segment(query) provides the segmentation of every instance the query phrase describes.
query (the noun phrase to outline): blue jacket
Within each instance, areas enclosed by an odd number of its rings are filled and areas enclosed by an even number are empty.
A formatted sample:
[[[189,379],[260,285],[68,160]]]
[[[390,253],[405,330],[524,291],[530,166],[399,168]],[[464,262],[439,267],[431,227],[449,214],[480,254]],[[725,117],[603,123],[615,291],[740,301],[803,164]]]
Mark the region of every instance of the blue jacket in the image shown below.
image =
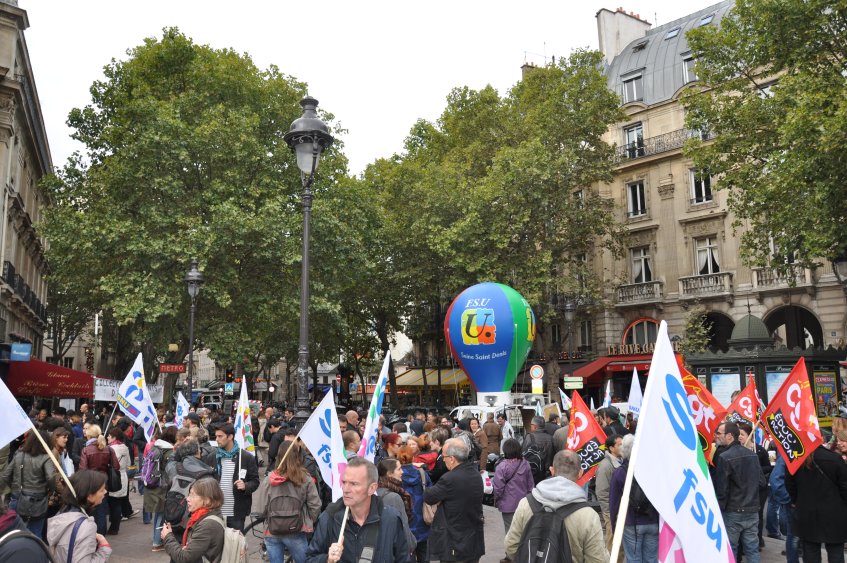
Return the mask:
[[[790,504],[790,496],[785,484],[787,468],[786,464],[781,455],[777,455],[776,463],[770,475],[769,480],[771,494],[775,502],[781,505],[786,505]]]
[[[425,471],[411,464],[401,466],[403,474],[402,481],[404,490],[411,496],[412,502],[412,517],[409,522],[409,526],[413,534],[418,542],[426,542],[429,536],[429,526],[424,522],[423,515],[423,506],[424,502],[423,498],[424,490],[422,479],[422,474],[426,479],[426,488],[432,487],[431,481]]]
[[[359,526],[351,516],[348,518],[344,532],[344,546],[340,563],[358,563],[363,547],[363,529],[371,525],[379,526],[376,542],[372,563],[410,563],[410,551],[400,515],[392,507],[384,506],[378,496],[372,496],[370,510],[364,526]],[[320,516],[313,536],[306,554],[308,563],[326,563],[329,546],[338,541],[345,510],[343,499],[330,504]]]

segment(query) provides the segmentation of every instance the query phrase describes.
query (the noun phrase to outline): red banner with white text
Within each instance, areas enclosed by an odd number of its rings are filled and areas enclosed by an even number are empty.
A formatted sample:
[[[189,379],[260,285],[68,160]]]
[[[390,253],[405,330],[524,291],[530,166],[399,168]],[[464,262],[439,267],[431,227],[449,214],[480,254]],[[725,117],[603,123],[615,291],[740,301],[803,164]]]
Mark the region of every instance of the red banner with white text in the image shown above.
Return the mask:
[[[583,474],[575,483],[582,485],[592,478],[598,465],[605,457],[605,445],[606,435],[580,396],[578,392],[573,392],[567,441],[567,449],[575,451],[580,457]]]
[[[748,384],[738,395],[727,410],[726,421],[737,423],[745,422],[753,428],[762,420],[764,410],[764,406],[760,399],[754,382],[752,376],[748,376]]]
[[[698,379],[680,364],[680,372],[698,434],[699,441],[706,460],[711,464],[713,453],[713,440],[716,429],[724,420],[727,411],[721,404],[706,388]]]

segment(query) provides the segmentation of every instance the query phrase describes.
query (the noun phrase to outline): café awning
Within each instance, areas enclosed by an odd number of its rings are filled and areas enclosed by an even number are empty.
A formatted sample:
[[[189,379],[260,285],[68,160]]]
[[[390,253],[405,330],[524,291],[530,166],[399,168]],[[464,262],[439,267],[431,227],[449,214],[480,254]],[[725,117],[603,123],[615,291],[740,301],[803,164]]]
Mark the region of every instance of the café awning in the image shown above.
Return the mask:
[[[94,375],[32,358],[25,362],[10,362],[7,382],[7,386],[14,396],[30,396],[76,398],[93,396]]]
[[[424,384],[424,372],[422,368],[411,368],[396,376],[396,383],[397,387],[422,387]],[[468,377],[462,369],[458,368],[441,368],[441,382],[442,386],[456,386],[468,383]],[[435,368],[426,368],[427,385],[435,387],[438,383],[438,370]]]

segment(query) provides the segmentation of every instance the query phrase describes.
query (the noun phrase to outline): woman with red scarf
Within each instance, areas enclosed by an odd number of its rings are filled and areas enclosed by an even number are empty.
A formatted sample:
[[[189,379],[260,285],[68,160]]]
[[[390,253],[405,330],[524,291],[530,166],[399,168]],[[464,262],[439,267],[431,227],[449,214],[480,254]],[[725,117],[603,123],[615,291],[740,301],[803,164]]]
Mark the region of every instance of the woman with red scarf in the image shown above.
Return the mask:
[[[205,559],[212,563],[220,563],[224,545],[224,525],[222,524],[220,508],[223,503],[223,494],[218,483],[214,478],[207,477],[198,480],[191,486],[187,499],[188,509],[191,514],[181,540],[175,537],[168,522],[164,523],[161,534],[166,552],[170,557],[172,563],[199,563]]]

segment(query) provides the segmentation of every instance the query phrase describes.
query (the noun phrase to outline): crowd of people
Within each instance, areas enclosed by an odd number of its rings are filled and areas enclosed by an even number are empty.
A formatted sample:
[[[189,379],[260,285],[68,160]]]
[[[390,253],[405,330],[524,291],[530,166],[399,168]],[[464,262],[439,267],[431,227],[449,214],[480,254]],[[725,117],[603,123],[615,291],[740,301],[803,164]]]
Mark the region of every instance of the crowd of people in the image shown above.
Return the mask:
[[[615,407],[599,408],[594,417],[606,432],[605,455],[589,483],[577,484],[584,473],[579,455],[567,449],[567,417],[532,417],[525,437],[516,432],[503,413],[457,420],[417,411],[410,420],[379,421],[374,463],[358,457],[366,413],[352,410],[339,417],[347,463],[341,479],[342,498],[335,501],[314,457],[299,440],[292,410],[267,407],[252,420],[256,456],[239,449],[231,418],[201,409],[189,413],[178,429],[172,415],[163,412],[153,440],[148,441],[139,427],[118,413],[90,413],[84,404],[78,413],[57,410],[31,413],[36,430],[0,451],[0,489],[9,504],[0,504],[0,561],[107,562],[112,552],[108,537],[120,533],[122,521],[138,516],[150,527],[150,550],[164,552],[175,562],[223,561],[228,539],[227,531],[260,526],[264,557],[273,563],[329,563],[438,561],[475,562],[485,553],[483,503],[491,502],[501,514],[505,535],[501,563],[531,560],[530,550],[557,548],[559,560],[592,563],[608,562],[638,420],[623,417]],[[847,420],[836,419],[831,442],[815,451],[793,476],[768,442],[756,446],[751,426],[727,421],[718,426],[710,470],[735,560],[757,563],[763,535],[785,540],[785,557],[789,563],[820,561],[822,547],[831,563],[843,560],[847,513]],[[634,480],[626,508],[620,562],[658,562],[659,516]],[[68,487],[44,446],[50,449],[73,487]],[[130,493],[143,496],[142,511],[133,511]],[[493,486],[489,497],[485,489],[489,475]]]

